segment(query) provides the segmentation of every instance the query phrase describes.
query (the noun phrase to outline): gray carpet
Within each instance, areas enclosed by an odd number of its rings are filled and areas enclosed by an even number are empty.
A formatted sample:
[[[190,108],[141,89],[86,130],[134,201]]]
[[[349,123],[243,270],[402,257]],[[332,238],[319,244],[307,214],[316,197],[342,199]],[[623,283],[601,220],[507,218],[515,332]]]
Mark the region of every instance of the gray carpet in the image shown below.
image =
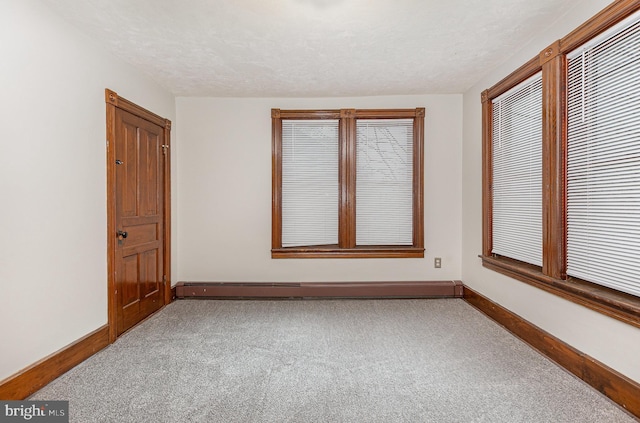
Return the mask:
[[[177,301],[120,338],[117,342],[49,384],[29,399],[36,400],[69,400],[71,422],[477,422],[632,422],[637,421],[614,403],[537,353],[460,299],[441,300],[226,301],[188,300]]]

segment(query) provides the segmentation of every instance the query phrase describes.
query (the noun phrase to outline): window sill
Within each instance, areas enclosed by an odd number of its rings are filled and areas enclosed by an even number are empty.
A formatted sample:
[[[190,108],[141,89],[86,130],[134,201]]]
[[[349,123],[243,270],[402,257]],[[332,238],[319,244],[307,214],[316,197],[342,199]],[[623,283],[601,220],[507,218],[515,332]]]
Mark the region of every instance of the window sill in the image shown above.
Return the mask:
[[[271,250],[271,257],[275,259],[286,258],[424,258],[424,248],[410,247],[380,246],[382,247],[358,247],[351,249],[344,249],[333,247],[293,247],[274,249]]]
[[[531,285],[578,304],[582,305],[598,312],[626,323],[640,328],[640,298],[635,296],[618,291],[581,280],[571,278],[567,280],[554,279],[543,274],[539,267],[534,266],[503,257],[491,257],[480,255],[484,267]]]

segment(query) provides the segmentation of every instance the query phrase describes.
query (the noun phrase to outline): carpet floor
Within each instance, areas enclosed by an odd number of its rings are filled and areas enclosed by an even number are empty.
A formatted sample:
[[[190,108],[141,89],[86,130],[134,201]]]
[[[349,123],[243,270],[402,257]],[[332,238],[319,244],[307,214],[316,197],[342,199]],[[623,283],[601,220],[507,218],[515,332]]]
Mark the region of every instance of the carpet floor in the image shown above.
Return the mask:
[[[30,400],[70,400],[70,422],[413,422],[582,422],[636,422],[635,418],[601,394],[535,351],[460,299],[429,300],[216,301],[212,300],[178,300],[119,338],[116,342],[71,370],[33,395]]]

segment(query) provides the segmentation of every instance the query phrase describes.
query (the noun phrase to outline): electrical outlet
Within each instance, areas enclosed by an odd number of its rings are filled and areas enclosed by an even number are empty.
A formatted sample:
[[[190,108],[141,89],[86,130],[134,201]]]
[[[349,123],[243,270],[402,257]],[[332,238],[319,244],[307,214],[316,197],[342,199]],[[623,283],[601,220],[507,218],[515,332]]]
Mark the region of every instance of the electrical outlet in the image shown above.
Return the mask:
[[[441,268],[441,259],[440,257],[436,257],[435,259],[434,257],[434,267],[437,268]]]

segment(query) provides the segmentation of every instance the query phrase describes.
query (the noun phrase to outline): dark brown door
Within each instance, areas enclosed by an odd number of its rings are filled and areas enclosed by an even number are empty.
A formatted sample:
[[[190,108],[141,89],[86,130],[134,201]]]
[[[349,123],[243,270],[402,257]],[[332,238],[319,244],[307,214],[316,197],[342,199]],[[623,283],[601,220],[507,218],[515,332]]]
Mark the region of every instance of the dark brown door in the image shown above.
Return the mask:
[[[164,128],[117,107],[115,114],[115,234],[115,283],[117,335],[122,333],[163,306],[165,273],[163,255],[164,213],[164,162],[163,158]]]

